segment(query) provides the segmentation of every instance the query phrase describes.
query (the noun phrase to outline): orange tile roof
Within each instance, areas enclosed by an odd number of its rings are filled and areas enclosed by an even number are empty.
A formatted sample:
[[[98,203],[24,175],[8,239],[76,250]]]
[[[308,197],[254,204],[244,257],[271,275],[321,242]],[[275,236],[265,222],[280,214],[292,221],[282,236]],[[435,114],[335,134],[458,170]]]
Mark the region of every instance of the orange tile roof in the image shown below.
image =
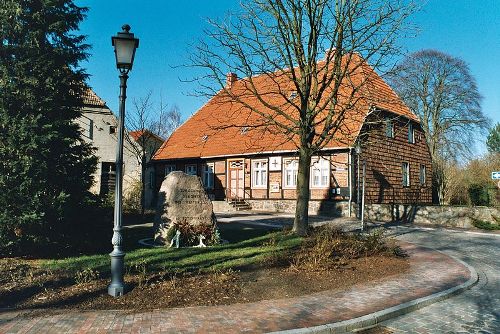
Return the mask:
[[[85,87],[83,93],[83,97],[82,95],[84,105],[94,107],[104,107],[106,106],[106,102],[99,97],[91,88],[87,87]]]
[[[195,158],[288,151],[296,151],[299,143],[297,135],[288,134],[274,125],[273,120],[292,129],[291,134],[298,126],[295,120],[298,114],[298,109],[285,99],[284,92],[293,92],[293,85],[286,72],[282,71],[269,75],[263,74],[256,77],[241,79],[233,83],[230,89],[232,97],[237,96],[239,101],[233,98],[223,89],[213,97],[170,136],[156,153],[154,160]],[[366,117],[373,107],[400,115],[418,122],[420,121],[372,68],[357,55],[355,70],[349,79],[341,83],[338,96],[339,106],[345,110],[341,118],[336,117],[339,127],[335,133],[329,134],[331,138],[323,147],[324,149],[352,147]],[[316,129],[319,134],[327,112],[318,113]],[[286,111],[287,116],[281,115],[272,109],[272,106],[279,106],[281,110]],[[251,93],[252,85],[261,95],[260,99]],[[266,118],[251,110],[252,107],[269,117]],[[354,105],[348,101],[357,101]]]
[[[163,142],[164,140],[164,139],[155,134],[148,130],[136,130],[138,131],[133,131],[129,132],[129,135],[136,141],[138,141],[145,133],[148,135],[148,139],[151,138],[153,138],[159,141]]]

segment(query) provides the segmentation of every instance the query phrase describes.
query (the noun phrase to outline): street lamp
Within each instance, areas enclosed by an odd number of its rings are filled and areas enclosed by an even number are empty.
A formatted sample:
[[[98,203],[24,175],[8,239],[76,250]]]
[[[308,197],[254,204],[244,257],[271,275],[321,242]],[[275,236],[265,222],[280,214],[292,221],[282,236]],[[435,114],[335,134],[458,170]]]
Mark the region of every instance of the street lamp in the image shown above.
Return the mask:
[[[110,254],[111,260],[111,283],[108,287],[108,294],[115,297],[123,295],[125,288],[123,276],[124,276],[124,262],[125,252],[121,249],[122,243],[122,211],[123,155],[124,119],[125,115],[126,85],[128,77],[128,73],[132,68],[136,49],[138,48],[139,40],[135,38],[133,33],[130,33],[130,26],[126,24],[122,26],[122,32],[118,32],[117,35],[112,37],[112,43],[116,58],[116,64],[120,74],[119,119],[119,123],[118,142],[116,160],[116,178],[115,193],[114,216],[114,224],[112,242],[113,246],[113,250]]]

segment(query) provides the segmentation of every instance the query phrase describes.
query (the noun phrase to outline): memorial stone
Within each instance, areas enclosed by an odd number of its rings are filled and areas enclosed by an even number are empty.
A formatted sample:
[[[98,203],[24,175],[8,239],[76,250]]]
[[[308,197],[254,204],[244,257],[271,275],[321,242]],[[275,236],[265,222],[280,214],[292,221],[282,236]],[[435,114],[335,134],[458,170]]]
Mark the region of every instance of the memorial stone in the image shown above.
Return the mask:
[[[157,212],[154,225],[154,238],[156,243],[162,244],[167,246],[171,245],[174,237],[180,232],[181,246],[193,246],[199,244],[200,236],[207,240],[212,240],[214,232],[216,234],[216,221],[211,202],[206,193],[199,177],[186,174],[180,171],[176,171],[168,174],[162,183],[159,193]]]

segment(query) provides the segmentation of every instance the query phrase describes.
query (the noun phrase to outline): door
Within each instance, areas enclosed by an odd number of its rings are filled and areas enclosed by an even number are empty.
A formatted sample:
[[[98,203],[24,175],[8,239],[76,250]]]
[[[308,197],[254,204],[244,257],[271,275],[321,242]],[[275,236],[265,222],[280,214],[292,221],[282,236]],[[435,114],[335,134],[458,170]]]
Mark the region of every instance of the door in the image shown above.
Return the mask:
[[[229,162],[229,166],[228,170],[229,174],[228,193],[228,199],[243,199],[244,195],[244,160],[233,160]]]

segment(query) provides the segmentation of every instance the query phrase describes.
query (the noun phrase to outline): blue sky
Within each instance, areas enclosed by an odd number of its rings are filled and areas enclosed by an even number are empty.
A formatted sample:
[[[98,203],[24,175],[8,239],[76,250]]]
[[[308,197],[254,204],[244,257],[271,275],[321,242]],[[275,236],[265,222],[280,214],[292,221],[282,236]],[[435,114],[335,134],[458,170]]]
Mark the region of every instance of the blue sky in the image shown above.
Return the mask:
[[[153,0],[148,1],[126,0],[76,0],[77,5],[90,7],[86,20],[80,26],[81,33],[88,36],[87,42],[92,45],[90,60],[82,64],[91,76],[89,83],[98,95],[105,100],[112,111],[117,111],[119,83],[110,37],[120,31],[123,23],[131,24],[131,30],[140,40],[140,46],[137,52],[133,70],[130,74],[127,93],[129,99],[126,107],[131,108],[131,100],[145,96],[151,90],[153,94],[153,102],[157,102],[161,95],[164,102],[170,105],[177,105],[185,120],[204,103],[206,99],[190,95],[196,84],[179,81],[193,76],[187,68],[178,66],[185,64],[191,46],[204,37],[203,29],[207,27],[206,18],[223,18],[226,13],[236,10],[239,6],[239,0],[195,1],[175,1]],[[421,30],[417,36],[403,41],[403,47],[409,52],[430,48],[436,49],[462,59],[469,64],[472,75],[476,78],[480,92],[484,97],[482,105],[484,113],[495,122],[500,122],[500,0],[427,0],[420,12],[413,16],[411,20]]]

